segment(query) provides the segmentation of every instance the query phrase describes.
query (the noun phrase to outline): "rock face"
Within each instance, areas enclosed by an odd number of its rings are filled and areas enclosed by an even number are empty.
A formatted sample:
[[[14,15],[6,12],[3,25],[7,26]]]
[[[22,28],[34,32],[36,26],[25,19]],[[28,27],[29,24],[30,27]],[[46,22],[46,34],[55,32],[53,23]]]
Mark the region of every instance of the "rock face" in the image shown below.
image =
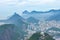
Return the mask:
[[[57,13],[51,16],[46,20],[50,21],[52,20],[59,21],[60,21],[60,13]]]
[[[27,17],[27,22],[32,23],[38,23],[39,21],[40,20],[33,18],[35,17],[29,17],[28,19]]]
[[[47,18],[47,21],[55,20],[56,21],[60,21],[60,10],[50,10],[51,13],[52,11],[53,16],[52,14],[51,16]],[[55,14],[53,14],[53,13],[54,13]]]
[[[19,40],[24,39],[24,36],[25,32],[20,30],[19,32],[17,27],[18,26],[16,26],[13,24],[3,24],[5,25],[1,25],[0,28],[0,40]]]
[[[13,13],[15,14],[11,16],[8,20],[12,20],[10,21],[21,19],[19,20],[23,20],[25,19],[16,13]]]
[[[6,22],[5,22],[5,20],[4,21],[0,21],[6,23],[6,24],[12,24],[15,25],[16,27],[12,26],[13,27],[15,28],[15,30],[14,29],[9,29],[9,28],[7,28],[8,30],[5,31],[3,30],[4,31],[4,34],[3,37],[4,37],[4,39],[1,40],[4,40],[5,39],[5,37],[7,34],[5,35],[5,32],[7,33],[6,31],[8,31],[10,33],[9,31],[12,31],[12,30],[15,31],[16,33],[10,32],[13,33],[12,35],[14,36],[11,36],[11,37],[15,37],[11,39],[10,36],[9,37],[10,39],[7,39],[7,40],[12,40],[13,39],[13,40],[18,40],[19,39],[20,40],[24,38],[24,34],[27,34],[25,32],[28,25],[28,24],[25,22],[25,19],[19,15],[15,13],[13,16],[11,16],[9,19],[6,20]],[[6,25],[7,27],[10,27],[10,25]],[[16,38],[19,37],[18,39]],[[10,35],[9,33],[8,35]],[[5,27],[5,25],[4,26]],[[17,35],[15,36],[15,35]],[[4,35],[5,35],[5,36]]]
[[[15,32],[15,25],[9,24],[3,24],[5,25],[1,25],[0,28],[0,40],[13,40],[13,39]]]

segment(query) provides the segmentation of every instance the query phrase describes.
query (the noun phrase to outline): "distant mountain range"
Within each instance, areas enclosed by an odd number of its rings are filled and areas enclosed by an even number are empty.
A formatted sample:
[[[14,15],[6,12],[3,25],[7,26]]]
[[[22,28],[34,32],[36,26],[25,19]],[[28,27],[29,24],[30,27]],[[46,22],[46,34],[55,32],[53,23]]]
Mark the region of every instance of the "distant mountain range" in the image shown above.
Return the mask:
[[[21,20],[25,20],[25,19],[16,13],[13,13],[15,14],[11,16],[8,20],[10,20],[11,21],[20,19]]]
[[[60,12],[60,8],[59,10],[50,9],[52,10],[46,11],[32,11],[30,12],[26,10],[22,13],[25,14],[33,14],[42,13],[40,14],[44,13],[55,12]]]
[[[3,23],[15,25],[15,27],[14,27],[16,32],[18,32],[17,36],[19,34],[20,35],[20,39],[18,40],[20,40],[25,36],[23,35],[27,33],[25,32],[27,28],[28,24],[26,21],[25,23],[25,19],[19,15],[15,13],[15,14],[10,17],[10,18],[5,20],[1,20],[0,22],[5,22]],[[9,27],[11,25],[6,25]],[[5,26],[4,25],[4,27],[5,27]],[[15,40],[16,40],[16,39],[15,38]]]
[[[32,11],[30,12],[26,10],[23,12],[21,16],[16,13],[13,14],[15,15],[13,15],[8,19],[4,20],[0,20],[0,22],[4,22],[11,21],[13,22],[17,20],[27,21],[25,20],[31,17],[33,17],[33,19],[42,20],[43,19],[48,21],[49,20],[60,20],[59,17],[60,19],[60,9],[58,10],[51,9],[53,10],[45,11]]]
[[[44,11],[35,11],[29,12],[26,10],[22,13],[21,17],[19,14],[15,13],[13,14],[15,15],[13,15],[7,19],[5,20],[0,20],[0,22],[3,22],[7,24],[12,24],[12,26],[15,25],[15,29],[17,33],[18,32],[21,36],[20,38],[21,38],[25,35],[23,34],[27,34],[26,31],[28,27],[28,26],[31,22],[32,24],[37,23],[41,21],[52,21],[53,20],[60,21],[60,10],[56,10]],[[49,29],[46,31],[52,30],[57,31],[55,30],[60,31],[60,29],[58,28],[53,28],[53,27]],[[9,27],[11,25],[6,25]],[[3,27],[4,27],[4,26],[3,25]]]
[[[28,19],[27,17],[27,22],[32,23],[38,23],[39,21],[40,20],[33,18],[35,17],[29,17]]]
[[[53,10],[45,11],[32,11],[30,12],[26,10],[24,11],[22,16],[27,19],[27,18],[32,17],[33,17],[39,20],[48,20],[46,21],[52,20],[56,20],[56,21],[60,20],[60,9],[58,10],[51,9]]]
[[[55,13],[55,14],[49,17],[47,20],[52,21],[50,20],[60,21],[60,11],[56,12]]]
[[[41,20],[47,20],[47,21],[51,20],[55,20],[59,21],[60,19],[60,10],[52,10],[44,12],[36,11],[28,12],[26,9],[21,16],[16,13],[13,14],[15,15],[13,15],[9,18],[5,20],[0,20],[0,22],[9,23],[7,24],[11,23],[9,24],[15,24],[15,25],[20,27],[21,29],[24,24],[26,26],[30,23],[37,23]],[[30,15],[30,13],[31,13],[31,14]],[[33,15],[33,13],[34,13],[34,14]],[[41,13],[41,14],[40,15],[40,13]],[[45,14],[42,14],[43,13]],[[28,18],[25,18],[26,17]]]

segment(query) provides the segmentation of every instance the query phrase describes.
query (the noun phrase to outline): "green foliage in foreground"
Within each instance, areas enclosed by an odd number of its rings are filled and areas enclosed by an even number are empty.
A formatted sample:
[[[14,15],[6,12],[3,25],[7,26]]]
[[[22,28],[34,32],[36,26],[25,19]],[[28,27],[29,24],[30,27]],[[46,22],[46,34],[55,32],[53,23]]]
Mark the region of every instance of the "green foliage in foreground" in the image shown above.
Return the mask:
[[[34,33],[28,40],[56,40],[54,39],[53,38],[53,37],[46,33],[43,34],[46,36],[41,35],[41,33],[39,31],[38,33]]]

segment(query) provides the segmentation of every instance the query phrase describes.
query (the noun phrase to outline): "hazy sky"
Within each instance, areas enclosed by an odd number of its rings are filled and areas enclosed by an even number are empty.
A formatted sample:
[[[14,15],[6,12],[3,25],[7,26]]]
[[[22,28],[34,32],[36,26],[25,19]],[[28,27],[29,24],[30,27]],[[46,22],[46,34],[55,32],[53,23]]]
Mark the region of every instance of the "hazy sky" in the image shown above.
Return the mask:
[[[25,10],[32,11],[32,10],[43,11],[53,9],[60,9],[60,0],[0,0],[0,19],[4,19],[9,17],[10,16],[14,14],[14,12],[18,12],[16,13],[20,14],[23,13],[21,12]]]

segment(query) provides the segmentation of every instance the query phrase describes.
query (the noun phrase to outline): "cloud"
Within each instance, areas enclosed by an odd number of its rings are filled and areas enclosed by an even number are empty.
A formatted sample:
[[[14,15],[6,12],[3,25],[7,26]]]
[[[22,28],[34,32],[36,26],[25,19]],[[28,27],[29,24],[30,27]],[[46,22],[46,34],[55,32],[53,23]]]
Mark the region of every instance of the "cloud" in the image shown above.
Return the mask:
[[[16,0],[0,0],[0,3],[5,4],[14,4],[25,5],[29,4],[30,5],[42,4],[48,3],[52,3],[56,0],[20,0],[22,1]]]
[[[21,1],[23,2],[18,3],[18,5],[24,5],[28,2],[25,1]]]
[[[30,6],[33,7],[33,6],[36,6],[37,7],[37,6],[42,6],[43,5],[43,6],[51,6],[51,7],[54,7],[54,6],[59,6],[60,2],[59,0],[0,0],[0,5],[13,5],[13,6],[17,6],[18,7],[18,6],[21,7],[24,6],[27,7]],[[56,5],[55,4],[56,4]],[[54,6],[53,5],[54,5]]]
[[[52,3],[56,1],[57,0],[33,0],[35,1],[31,0],[28,0],[27,3],[32,4],[36,4],[34,5],[39,4],[41,4]]]
[[[33,5],[40,5],[44,4],[51,3],[55,2],[57,0],[29,0],[25,3]]]
[[[25,6],[41,6],[43,5],[46,6],[44,5],[49,6],[54,6],[52,5],[56,6],[57,5],[58,7],[60,2],[59,0],[0,0],[0,5],[9,5],[20,6],[20,7]],[[55,4],[56,4],[56,5],[55,5]]]
[[[5,3],[13,0],[0,0],[0,3]]]
[[[24,1],[14,0],[0,0],[0,6],[1,4],[4,5],[24,5],[26,2],[23,0]]]
[[[42,6],[40,7],[45,6],[44,9],[47,5],[47,7],[57,8],[55,7],[60,7],[59,4],[60,4],[60,0],[0,0],[0,5],[6,5],[4,6],[8,5],[9,6],[10,5],[18,7],[25,7],[23,8],[31,7],[35,7]]]

